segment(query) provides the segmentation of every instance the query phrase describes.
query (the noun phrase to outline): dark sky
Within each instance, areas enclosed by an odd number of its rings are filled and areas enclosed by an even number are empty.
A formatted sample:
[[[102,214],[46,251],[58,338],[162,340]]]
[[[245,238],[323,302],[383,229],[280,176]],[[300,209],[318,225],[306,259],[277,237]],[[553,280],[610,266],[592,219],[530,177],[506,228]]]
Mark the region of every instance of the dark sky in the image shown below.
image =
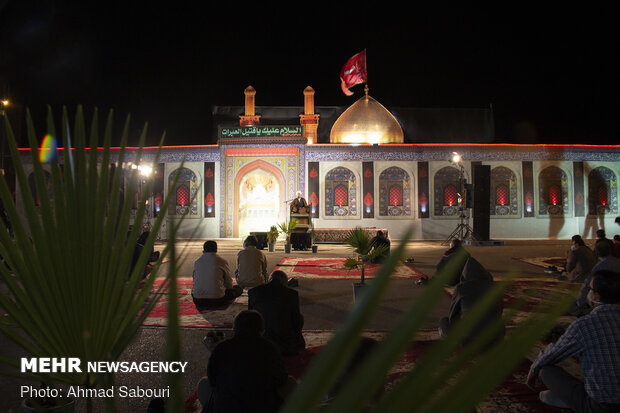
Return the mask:
[[[501,7],[472,10],[464,7],[422,8],[407,2],[385,9],[392,2],[331,2],[328,7],[314,4],[272,7],[262,1],[251,7],[242,2],[168,2],[157,8],[153,2],[118,1],[94,2],[35,0],[0,0],[0,92],[8,93],[15,104],[8,111],[12,119],[28,106],[39,123],[48,103],[57,111],[65,104],[72,112],[80,102],[89,115],[95,107],[103,111],[114,108],[118,125],[129,112],[133,118],[132,141],[145,121],[149,121],[149,143],[156,143],[165,129],[167,144],[211,144],[211,105],[243,105],[243,89],[250,84],[257,90],[257,106],[302,106],[302,90],[309,85],[315,89],[316,106],[349,106],[363,94],[363,86],[354,87],[355,95],[347,98],[339,88],[339,71],[349,57],[366,48],[370,95],[387,107],[494,107],[497,142],[582,143],[617,143],[620,130],[616,121],[619,98],[610,90],[617,75],[611,64],[619,48],[610,10],[581,7],[577,9],[551,9],[525,3],[503,3]]]

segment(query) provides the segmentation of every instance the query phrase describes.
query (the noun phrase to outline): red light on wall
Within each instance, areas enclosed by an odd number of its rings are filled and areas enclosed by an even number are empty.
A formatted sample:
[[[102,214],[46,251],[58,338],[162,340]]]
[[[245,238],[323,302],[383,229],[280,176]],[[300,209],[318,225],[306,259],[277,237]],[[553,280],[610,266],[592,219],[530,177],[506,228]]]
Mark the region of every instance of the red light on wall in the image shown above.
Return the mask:
[[[598,191],[599,205],[601,205],[606,206],[608,202],[608,189],[606,185],[603,185],[599,187]]]
[[[559,204],[560,203],[561,195],[561,189],[556,185],[552,185],[549,189],[549,202],[550,204],[555,206]]]
[[[182,206],[187,206],[189,202],[189,189],[186,185],[182,185],[177,189],[176,194],[177,205]]]
[[[456,205],[457,201],[458,195],[456,188],[452,185],[449,185],[445,187],[444,192],[444,204],[448,206],[452,206]]]
[[[403,199],[402,188],[401,188],[397,185],[392,185],[394,186],[390,187],[389,194],[390,205],[393,206],[399,206],[403,204]]]
[[[503,184],[501,184],[496,187],[496,205],[504,206],[508,204],[509,195],[509,191],[507,186]]]
[[[341,206],[345,206],[348,205],[348,192],[347,188],[343,185],[338,185],[334,190],[334,201],[335,205]]]

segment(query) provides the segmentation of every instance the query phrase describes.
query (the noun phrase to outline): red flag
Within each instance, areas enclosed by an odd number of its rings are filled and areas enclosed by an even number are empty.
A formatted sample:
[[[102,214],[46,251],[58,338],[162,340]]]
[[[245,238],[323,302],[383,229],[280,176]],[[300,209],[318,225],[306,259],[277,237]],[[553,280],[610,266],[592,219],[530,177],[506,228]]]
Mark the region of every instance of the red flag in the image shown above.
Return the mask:
[[[363,51],[351,57],[343,67],[340,74],[342,91],[348,96],[350,96],[354,93],[349,90],[350,87],[367,81],[366,58],[366,50],[364,49]]]

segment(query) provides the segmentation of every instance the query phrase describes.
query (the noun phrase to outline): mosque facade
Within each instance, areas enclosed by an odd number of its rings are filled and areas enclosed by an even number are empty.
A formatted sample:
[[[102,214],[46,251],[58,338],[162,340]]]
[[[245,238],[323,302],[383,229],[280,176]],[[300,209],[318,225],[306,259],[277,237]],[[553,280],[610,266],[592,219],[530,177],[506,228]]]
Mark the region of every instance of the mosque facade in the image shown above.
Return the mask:
[[[299,189],[308,201],[314,229],[334,233],[356,227],[386,229],[392,239],[401,239],[409,227],[415,240],[447,239],[463,218],[459,202],[465,187],[475,196],[488,199],[482,208],[489,209],[482,219],[488,220],[490,239],[566,239],[576,234],[590,238],[598,228],[614,228],[618,210],[618,177],[620,173],[620,145],[534,145],[494,144],[492,110],[479,110],[440,112],[410,111],[408,116],[393,114],[367,93],[344,111],[314,107],[314,91],[309,87],[304,90],[304,108],[261,108],[255,106],[256,90],[247,87],[244,107],[216,107],[213,112],[217,125],[217,145],[164,147],[154,168],[155,190],[151,199],[152,215],[167,214],[167,223],[183,218],[178,234],[179,238],[243,238],[251,232],[261,232],[288,219],[288,203]],[[475,188],[475,171],[486,171],[485,188]],[[142,162],[155,161],[155,149],[145,149]],[[464,208],[468,224],[473,226],[472,209]],[[170,189],[173,193],[168,205],[163,205],[163,196]],[[174,185],[174,176],[179,172],[179,179]],[[453,158],[456,153],[460,158],[457,163]]]

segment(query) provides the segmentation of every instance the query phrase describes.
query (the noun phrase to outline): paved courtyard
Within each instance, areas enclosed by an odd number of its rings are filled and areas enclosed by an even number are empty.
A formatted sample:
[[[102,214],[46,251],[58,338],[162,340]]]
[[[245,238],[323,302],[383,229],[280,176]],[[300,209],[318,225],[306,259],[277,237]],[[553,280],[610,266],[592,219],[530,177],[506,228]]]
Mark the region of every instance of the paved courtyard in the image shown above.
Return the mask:
[[[304,330],[336,330],[344,322],[353,304],[352,280],[330,280],[300,279],[297,289],[300,296],[301,310],[305,318]],[[466,248],[498,279],[516,273],[521,276],[547,278],[544,269],[513,259],[517,257],[565,256],[569,241],[543,241],[517,240],[508,242],[502,246],[471,246]],[[424,288],[411,279],[394,279],[391,283],[379,309],[368,326],[368,330],[388,330],[394,326],[400,315],[404,313]],[[207,331],[196,328],[184,328],[181,333],[182,343],[182,361],[188,361],[188,369],[183,379],[185,397],[190,394],[205,370],[209,352],[201,342]],[[122,358],[133,361],[151,361],[164,359],[165,349],[165,327],[142,327]],[[436,264],[447,247],[441,241],[407,242],[405,258],[414,258],[414,266],[420,271],[432,277]],[[354,257],[351,249],[341,244],[319,244],[319,252],[313,255],[311,251],[293,251],[288,255],[284,253],[283,242],[279,241],[275,252],[264,251],[268,260],[268,271],[272,270],[285,256],[330,257]],[[193,261],[202,253],[202,241],[180,241],[178,246],[181,262],[179,276],[192,276]],[[0,377],[0,412],[11,408],[16,409],[21,401],[18,388],[22,381]],[[138,385],[148,388],[165,387],[165,376],[155,374],[124,374],[118,376],[117,385]],[[242,240],[217,240],[220,255],[229,261],[232,271],[236,266],[236,253],[241,248]],[[127,398],[116,404],[120,412],[144,412],[148,402],[146,398]],[[432,311],[424,327],[435,328],[440,317],[447,315],[450,299],[445,295]],[[0,346],[3,355],[19,356],[20,352],[4,337],[0,336]]]

